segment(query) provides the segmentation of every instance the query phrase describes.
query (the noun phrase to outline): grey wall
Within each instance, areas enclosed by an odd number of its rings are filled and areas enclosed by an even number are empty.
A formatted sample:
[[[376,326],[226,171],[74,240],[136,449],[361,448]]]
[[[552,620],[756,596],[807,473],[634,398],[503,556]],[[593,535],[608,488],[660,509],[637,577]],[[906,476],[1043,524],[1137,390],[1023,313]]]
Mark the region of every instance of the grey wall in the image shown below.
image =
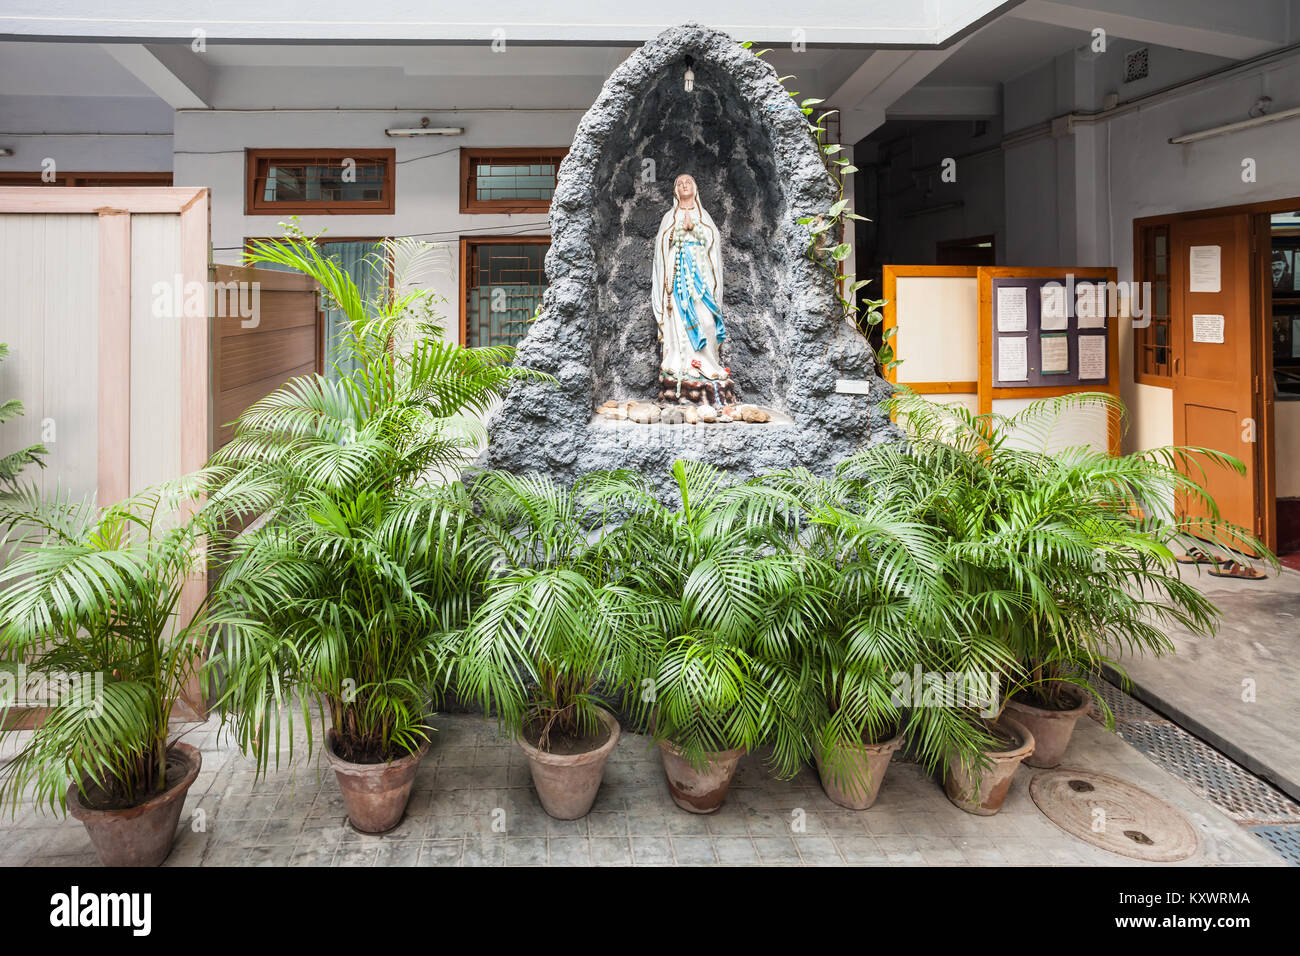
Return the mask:
[[[910,125],[907,133],[889,137],[889,126],[883,128],[884,140],[855,150],[855,161],[864,171],[858,205],[860,213],[886,226],[875,229],[872,224],[858,224],[859,244],[871,263],[934,264],[938,242],[993,234],[1000,261],[1006,237],[1001,123],[996,119],[987,122],[980,133],[974,121],[952,121]],[[940,167],[945,157],[956,160],[956,182],[943,182]],[[955,202],[962,205],[939,212],[916,213]]]
[[[46,157],[54,159],[57,171],[166,171],[172,168],[173,109],[157,98],[121,96],[83,97],[76,96],[0,95],[0,132],[0,145],[15,150],[12,157],[0,157],[0,171],[40,171]]]

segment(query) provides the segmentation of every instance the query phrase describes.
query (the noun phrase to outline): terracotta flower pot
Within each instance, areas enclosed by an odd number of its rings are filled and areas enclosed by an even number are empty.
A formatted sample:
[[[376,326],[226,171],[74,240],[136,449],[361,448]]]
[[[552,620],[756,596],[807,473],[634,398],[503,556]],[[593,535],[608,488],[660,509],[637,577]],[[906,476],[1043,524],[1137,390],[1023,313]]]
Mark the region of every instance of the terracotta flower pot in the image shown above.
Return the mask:
[[[820,747],[815,748],[814,754],[824,792],[836,804],[854,810],[865,810],[872,806],[878,795],[892,755],[902,745],[903,735],[900,731],[892,739],[877,743],[848,744],[837,741],[836,774],[831,774],[830,769],[824,767]]]
[[[359,764],[343,760],[336,754],[337,736],[331,729],[327,736],[325,754],[336,774],[348,816],[354,828],[364,833],[380,833],[393,829],[401,820],[408,802],[418,767],[429,746],[427,738],[417,752],[387,763]]]
[[[185,797],[196,778],[202,764],[201,752],[189,744],[178,742],[169,749],[184,758],[185,766],[182,775],[169,786],[167,790],[138,806],[120,810],[98,810],[84,805],[76,785],[70,786],[66,796],[69,812],[84,825],[101,863],[106,867],[143,867],[160,865],[171,851]]]
[[[1004,715],[997,721],[996,728],[1017,739],[1020,743],[1015,749],[1001,752],[985,752],[992,765],[985,768],[973,767],[969,773],[956,758],[950,758],[945,775],[945,790],[949,800],[964,811],[978,815],[994,815],[1000,808],[1008,793],[1016,770],[1025,757],[1033,752],[1035,744],[1033,736],[1021,723]]]
[[[746,752],[743,748],[711,753],[707,764],[703,772],[696,771],[676,747],[666,741],[660,740],[659,747],[672,798],[679,807],[690,812],[702,814],[714,812],[722,804],[741,758]]]
[[[543,752],[520,736],[518,744],[529,759],[533,782],[544,810],[552,817],[564,820],[578,819],[586,815],[591,809],[601,784],[607,759],[619,740],[621,730],[615,716],[602,708],[597,708],[597,714],[609,733],[608,739],[596,749],[579,754],[560,754]]]
[[[1080,689],[1072,686],[1065,690],[1076,705],[1067,710],[1054,710],[1039,707],[1027,702],[1013,698],[1007,700],[1006,710],[1030,731],[1035,741],[1034,751],[1023,760],[1026,765],[1037,768],[1055,768],[1062,762],[1078,720],[1091,710],[1091,698]]]

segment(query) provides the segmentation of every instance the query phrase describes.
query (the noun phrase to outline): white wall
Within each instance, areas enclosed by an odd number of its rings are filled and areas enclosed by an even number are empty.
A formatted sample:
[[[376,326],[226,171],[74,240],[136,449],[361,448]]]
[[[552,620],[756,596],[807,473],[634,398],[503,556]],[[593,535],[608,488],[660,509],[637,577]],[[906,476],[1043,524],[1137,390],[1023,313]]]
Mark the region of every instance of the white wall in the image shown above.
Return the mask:
[[[418,126],[419,116],[389,112],[178,112],[176,118],[175,185],[203,185],[212,190],[212,238],[216,263],[238,264],[246,238],[281,236],[280,216],[245,216],[245,148],[364,148],[391,147],[396,148],[395,213],[391,215],[304,216],[300,225],[312,234],[324,228],[326,236],[355,237],[418,235],[433,242],[449,243],[459,270],[459,238],[463,235],[544,235],[548,233],[547,214],[463,215],[459,212],[459,148],[463,146],[568,146],[581,111],[494,111],[429,114],[433,126],[464,126],[465,135],[390,139],[384,128]],[[459,327],[458,274],[440,277],[432,284],[446,300],[447,328],[455,334]]]

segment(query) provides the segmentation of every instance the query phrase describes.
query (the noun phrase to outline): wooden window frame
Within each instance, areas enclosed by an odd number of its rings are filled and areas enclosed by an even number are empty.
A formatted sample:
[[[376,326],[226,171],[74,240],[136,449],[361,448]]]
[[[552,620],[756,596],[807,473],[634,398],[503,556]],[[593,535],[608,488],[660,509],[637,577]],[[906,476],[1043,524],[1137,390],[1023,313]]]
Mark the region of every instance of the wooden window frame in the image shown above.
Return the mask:
[[[2,171],[0,175],[0,185],[11,186],[64,186],[82,188],[137,187],[171,187],[173,183],[173,171],[92,171],[56,172],[56,179],[52,182],[43,181],[41,171]]]
[[[465,214],[477,214],[544,213],[550,210],[552,200],[479,200],[474,196],[471,186],[474,164],[482,159],[539,158],[562,160],[568,154],[568,147],[493,147],[489,148],[461,147],[460,152],[460,213]]]
[[[1151,321],[1143,327],[1134,326],[1132,342],[1134,383],[1173,389],[1172,366],[1173,349],[1172,332],[1172,316],[1174,292],[1170,279],[1172,268],[1172,250],[1170,244],[1170,220],[1135,222],[1133,252],[1134,276],[1139,289],[1146,282],[1151,282],[1152,294],[1144,306]],[[1143,358],[1148,348],[1160,348],[1154,338],[1156,298],[1154,291],[1157,279],[1154,269],[1154,243],[1157,232],[1163,230],[1166,247],[1166,268],[1165,279],[1169,286],[1166,297],[1166,308],[1169,312],[1164,321],[1167,331],[1165,373],[1144,371]]]
[[[470,347],[468,339],[468,316],[467,305],[469,286],[470,251],[472,246],[483,245],[523,245],[532,244],[549,246],[552,240],[550,234],[542,235],[533,234],[518,236],[461,236],[459,243],[459,326],[460,344],[465,347]]]
[[[282,148],[250,148],[245,150],[245,214],[251,216],[286,215],[391,215],[395,213],[395,148],[342,149]],[[259,163],[264,160],[296,160],[303,162],[319,159],[345,159],[382,159],[385,164],[382,184],[383,202],[373,202],[331,200],[266,202],[257,187]]]

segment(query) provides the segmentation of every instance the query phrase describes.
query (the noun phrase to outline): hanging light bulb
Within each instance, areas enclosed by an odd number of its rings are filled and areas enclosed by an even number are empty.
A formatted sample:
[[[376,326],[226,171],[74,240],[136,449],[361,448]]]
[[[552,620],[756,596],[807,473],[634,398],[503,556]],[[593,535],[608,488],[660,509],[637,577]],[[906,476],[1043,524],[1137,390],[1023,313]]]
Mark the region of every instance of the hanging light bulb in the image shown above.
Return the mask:
[[[689,93],[693,91],[695,77],[693,69],[693,58],[688,56],[686,59],[686,69],[684,77],[684,90]]]

